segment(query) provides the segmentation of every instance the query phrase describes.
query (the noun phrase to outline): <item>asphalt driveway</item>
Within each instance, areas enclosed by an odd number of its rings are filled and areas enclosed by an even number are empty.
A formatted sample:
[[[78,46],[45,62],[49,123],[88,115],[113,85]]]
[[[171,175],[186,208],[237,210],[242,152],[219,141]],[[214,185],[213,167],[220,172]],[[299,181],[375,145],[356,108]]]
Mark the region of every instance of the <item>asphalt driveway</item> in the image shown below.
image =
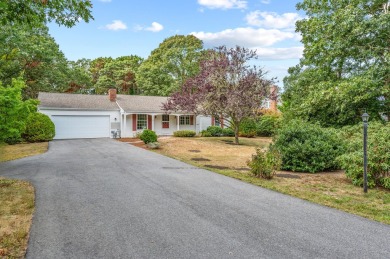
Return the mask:
[[[223,176],[123,143],[107,139],[80,140],[54,141],[50,143],[49,150],[46,154],[0,164],[0,175],[31,181],[36,189],[36,206],[26,258],[390,258],[390,226],[331,209],[254,186]]]

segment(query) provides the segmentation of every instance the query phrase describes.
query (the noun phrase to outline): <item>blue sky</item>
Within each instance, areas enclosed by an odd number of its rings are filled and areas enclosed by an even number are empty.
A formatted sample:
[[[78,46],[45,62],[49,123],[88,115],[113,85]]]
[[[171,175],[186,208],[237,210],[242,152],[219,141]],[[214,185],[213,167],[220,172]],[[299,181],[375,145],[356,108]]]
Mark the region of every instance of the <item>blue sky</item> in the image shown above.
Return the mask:
[[[221,45],[233,46],[238,45],[257,50],[259,57],[255,64],[264,68],[268,73],[268,77],[278,77],[278,85],[282,87],[282,79],[287,73],[288,67],[296,65],[301,57],[303,48],[300,42],[300,37],[295,31],[294,25],[297,20],[303,18],[304,14],[296,12],[295,5],[299,0],[158,0],[92,0],[93,4],[92,13],[95,19],[87,23],[81,22],[71,29],[53,24],[49,24],[50,32],[68,59],[75,60],[82,58],[113,57],[128,55],[136,55],[146,58],[164,39],[177,34],[185,35],[192,34],[203,40],[205,48],[210,48]]]

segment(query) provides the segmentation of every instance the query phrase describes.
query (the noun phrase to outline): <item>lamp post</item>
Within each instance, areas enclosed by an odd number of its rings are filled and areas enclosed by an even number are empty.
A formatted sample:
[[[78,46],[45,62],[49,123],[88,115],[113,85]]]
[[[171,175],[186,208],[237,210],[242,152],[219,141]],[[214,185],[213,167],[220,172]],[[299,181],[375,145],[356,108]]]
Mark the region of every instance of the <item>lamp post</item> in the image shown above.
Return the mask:
[[[365,112],[362,116],[364,133],[363,134],[363,142],[364,160],[364,166],[363,183],[364,193],[367,193],[367,131],[369,115]]]

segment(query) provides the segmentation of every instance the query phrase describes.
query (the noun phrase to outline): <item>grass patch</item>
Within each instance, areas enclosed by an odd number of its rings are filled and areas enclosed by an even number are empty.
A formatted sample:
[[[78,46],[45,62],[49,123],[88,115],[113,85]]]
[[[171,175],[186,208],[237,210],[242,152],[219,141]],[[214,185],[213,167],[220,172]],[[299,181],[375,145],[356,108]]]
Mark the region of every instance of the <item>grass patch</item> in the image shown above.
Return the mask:
[[[24,181],[7,179],[0,177],[0,258],[23,258],[26,251],[29,233],[34,207],[34,187],[29,183]],[[43,142],[40,143],[9,145],[0,142],[0,162],[3,162],[40,154],[46,152],[48,148],[48,142]]]
[[[3,162],[22,158],[35,155],[41,154],[46,152],[48,148],[48,142],[40,142],[40,143],[18,144],[14,145],[0,144],[0,162]]]
[[[34,207],[34,191],[33,187],[30,183],[23,181],[0,178],[0,258],[23,258],[27,247],[28,238]]]
[[[343,171],[317,173],[318,174],[302,173],[297,173],[284,171],[278,172],[276,176],[271,180],[266,180],[252,176],[250,172],[242,169],[248,168],[246,163],[255,152],[255,147],[267,147],[271,142],[271,138],[240,138],[241,145],[227,145],[232,138],[227,137],[221,138],[198,138],[186,139],[173,137],[159,140],[161,144],[161,148],[155,152],[183,161],[187,163],[256,185],[316,203],[341,210],[358,215],[390,225],[390,191],[380,188],[369,189],[368,193],[364,194],[362,189],[353,185],[346,177]],[[192,159],[200,157],[206,158],[211,161],[197,161]],[[190,152],[190,150],[200,150],[199,153]]]

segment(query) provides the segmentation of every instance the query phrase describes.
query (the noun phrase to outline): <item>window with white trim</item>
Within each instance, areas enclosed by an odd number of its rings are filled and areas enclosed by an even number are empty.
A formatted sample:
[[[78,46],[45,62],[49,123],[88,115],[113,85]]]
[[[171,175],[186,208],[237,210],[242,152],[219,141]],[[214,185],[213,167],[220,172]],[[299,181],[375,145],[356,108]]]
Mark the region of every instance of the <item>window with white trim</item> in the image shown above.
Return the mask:
[[[169,115],[165,114],[163,115],[162,116],[162,128],[169,128]]]
[[[140,130],[147,129],[147,115],[145,114],[138,114],[137,117],[137,130]]]
[[[180,117],[180,125],[190,125],[190,115],[183,115],[181,116]]]

